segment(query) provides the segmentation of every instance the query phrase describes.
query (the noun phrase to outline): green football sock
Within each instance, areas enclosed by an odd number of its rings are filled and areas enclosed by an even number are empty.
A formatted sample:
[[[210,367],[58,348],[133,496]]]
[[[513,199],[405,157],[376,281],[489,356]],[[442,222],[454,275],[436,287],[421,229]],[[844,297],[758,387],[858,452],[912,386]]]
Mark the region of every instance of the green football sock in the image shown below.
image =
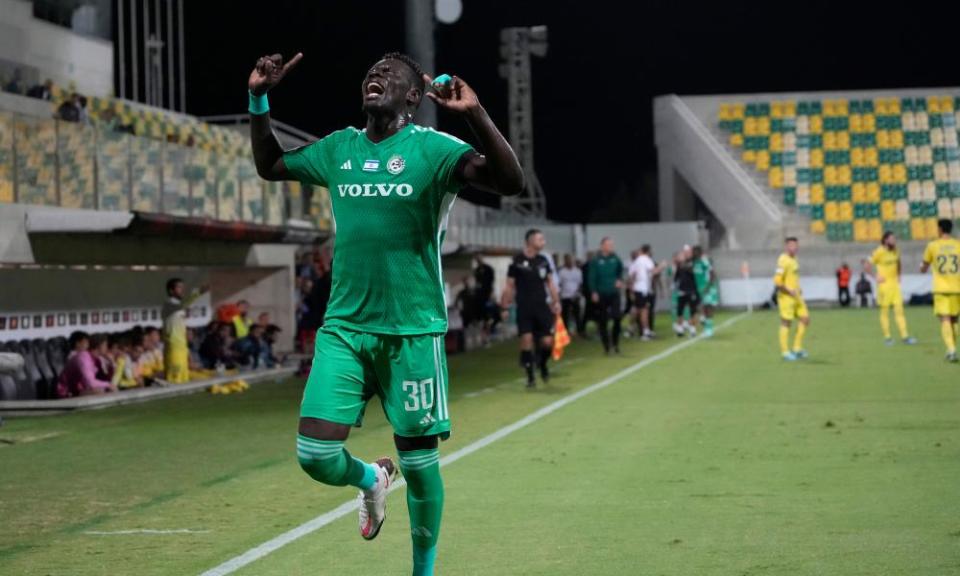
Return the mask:
[[[299,462],[303,470],[314,479],[325,484],[335,486],[344,486],[349,485],[363,489],[368,490],[376,484],[376,472],[374,467],[355,458],[345,449],[343,441],[324,441],[298,435],[297,442],[297,453]]]
[[[399,452],[399,464],[407,483],[407,497],[413,546],[413,557],[414,563],[413,576],[432,576],[433,574],[444,500],[444,490],[439,468],[439,449],[434,449]]]
[[[704,326],[706,330],[708,330],[712,331],[714,326],[712,317],[708,317],[704,319]]]

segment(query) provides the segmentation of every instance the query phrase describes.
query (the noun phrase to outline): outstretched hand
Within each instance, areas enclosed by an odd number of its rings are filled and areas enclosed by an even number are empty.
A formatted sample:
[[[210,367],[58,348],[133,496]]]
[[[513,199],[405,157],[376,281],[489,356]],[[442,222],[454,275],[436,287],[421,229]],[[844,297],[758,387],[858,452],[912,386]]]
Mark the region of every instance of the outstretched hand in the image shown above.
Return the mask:
[[[458,113],[468,113],[481,107],[477,95],[469,85],[457,76],[453,76],[450,82],[440,85],[434,86],[432,77],[424,73],[423,77],[428,87],[426,96],[442,108]]]
[[[264,94],[270,89],[280,82],[283,77],[299,63],[303,56],[299,51],[290,61],[284,64],[282,56],[279,54],[261,57],[257,62],[255,67],[251,73],[248,82],[248,87],[251,93],[258,96]]]

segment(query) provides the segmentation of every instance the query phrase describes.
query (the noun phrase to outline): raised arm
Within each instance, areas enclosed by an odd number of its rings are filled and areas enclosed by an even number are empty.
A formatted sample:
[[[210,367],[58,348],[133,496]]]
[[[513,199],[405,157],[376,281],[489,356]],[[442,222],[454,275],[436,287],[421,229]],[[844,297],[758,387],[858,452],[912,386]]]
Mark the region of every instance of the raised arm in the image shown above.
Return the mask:
[[[285,65],[281,55],[277,54],[260,58],[249,77],[248,86],[250,94],[251,142],[256,168],[260,177],[267,180],[283,180],[287,178],[287,171],[283,159],[283,150],[272,128],[266,96],[267,91],[277,84],[302,59],[302,53],[298,53]]]
[[[466,120],[479,141],[483,154],[469,156],[458,168],[458,177],[465,183],[480,189],[505,196],[519,195],[524,189],[524,174],[515,153],[480,103],[474,90],[460,78],[453,76],[449,83],[439,86],[435,92],[428,89],[426,96],[442,108],[461,114]],[[424,79],[428,86],[433,86],[432,80],[428,75],[424,75]]]

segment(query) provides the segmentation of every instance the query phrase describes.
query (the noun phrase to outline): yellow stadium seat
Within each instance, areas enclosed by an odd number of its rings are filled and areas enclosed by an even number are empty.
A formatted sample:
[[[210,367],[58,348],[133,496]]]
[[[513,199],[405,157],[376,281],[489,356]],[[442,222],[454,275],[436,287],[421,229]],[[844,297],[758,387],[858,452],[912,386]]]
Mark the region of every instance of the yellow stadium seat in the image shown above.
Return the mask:
[[[783,150],[783,137],[781,133],[775,133],[770,136],[769,145],[769,150],[778,152]]]
[[[862,121],[861,126],[862,132],[870,133],[875,131],[876,127],[876,122],[874,114],[864,114],[862,117]]]
[[[825,221],[821,220],[813,220],[810,225],[810,229],[811,233],[818,234],[824,234],[826,229]]]
[[[890,148],[890,136],[888,131],[884,130],[879,130],[876,134],[876,140],[878,148]]]
[[[839,219],[840,211],[837,202],[831,201],[824,204],[824,217],[827,222],[835,222]]]
[[[822,133],[822,117],[818,115],[814,115],[809,117],[809,134],[818,134]]]
[[[896,217],[896,209],[895,202],[891,200],[885,200],[881,202],[881,216],[883,220],[888,221],[893,221]]]
[[[732,112],[731,108],[729,104],[721,104],[719,108],[718,115],[719,120],[727,120],[732,119]]]
[[[864,166],[865,160],[865,156],[863,148],[858,147],[851,149],[851,165],[855,167],[860,167]]]
[[[927,111],[930,113],[940,113],[940,101],[939,97],[935,96],[930,96],[926,98],[927,104]]]
[[[868,222],[868,235],[867,240],[870,241],[877,242],[881,240],[883,232],[882,224],[881,220],[877,219],[870,219]]]
[[[854,241],[862,242],[868,240],[868,224],[866,220],[860,219],[854,220],[854,228],[853,232],[854,236]]]
[[[783,187],[783,171],[781,167],[775,166],[770,169],[768,176],[768,182],[769,186],[773,187],[778,189]]]
[[[822,168],[824,165],[824,154],[823,149],[815,148],[810,151],[810,167],[815,168]]]
[[[860,114],[852,114],[849,118],[849,128],[851,132],[862,132],[862,118]]]
[[[771,126],[770,119],[769,117],[759,117],[757,120],[757,126],[758,134],[763,135],[769,135]]]
[[[879,115],[887,115],[888,113],[887,103],[886,99],[878,98],[873,101],[875,113]]]
[[[863,203],[867,202],[867,196],[866,183],[861,182],[857,182],[852,185],[852,196],[853,202],[858,203]]]
[[[730,134],[729,141],[732,146],[739,147],[743,146],[743,134]],[[181,133],[181,139],[183,139],[183,135]]]
[[[791,118],[796,117],[796,103],[793,101],[787,101],[783,103],[783,116],[787,118]]]
[[[923,219],[914,219],[910,221],[910,225],[911,237],[915,240],[922,240],[926,239],[926,230],[925,223]]]
[[[928,218],[924,220],[925,226],[926,238],[931,239],[935,239],[939,237],[939,231],[937,222],[937,218]]]
[[[954,108],[954,101],[953,97],[949,96],[941,96],[940,103],[940,109],[942,113],[948,113],[953,112]]]
[[[906,183],[907,179],[907,172],[905,164],[896,164],[891,167],[893,168],[892,175],[892,182],[900,184]]]
[[[772,102],[770,109],[770,116],[773,118],[783,118],[783,104],[780,102]]]
[[[878,149],[874,147],[866,148],[864,154],[865,154],[864,159],[865,166],[870,167],[877,167],[879,164],[879,158]]]
[[[749,117],[744,120],[743,125],[743,134],[746,136],[753,136],[757,135],[757,117]]]
[[[851,185],[852,181],[852,173],[850,165],[842,165],[838,167],[837,173],[837,177],[839,184],[844,185]]]
[[[758,170],[765,171],[769,169],[770,165],[770,155],[768,151],[764,150],[761,150],[756,152],[756,166]]]
[[[840,220],[845,222],[854,220],[853,219],[854,214],[853,205],[851,201],[838,202],[839,218]]]
[[[838,184],[837,167],[832,165],[824,168],[824,183],[828,186],[834,186]]]
[[[745,115],[745,104],[741,103],[735,104],[731,107],[733,119],[743,119]]]
[[[879,183],[891,183],[893,179],[893,171],[891,165],[884,164],[879,167],[878,173]]]

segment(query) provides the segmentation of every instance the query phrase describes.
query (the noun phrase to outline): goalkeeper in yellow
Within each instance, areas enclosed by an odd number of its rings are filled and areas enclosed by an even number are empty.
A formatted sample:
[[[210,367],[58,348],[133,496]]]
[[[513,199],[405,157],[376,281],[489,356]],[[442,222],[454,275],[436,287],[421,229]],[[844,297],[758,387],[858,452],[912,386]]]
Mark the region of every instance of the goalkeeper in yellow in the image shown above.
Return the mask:
[[[889,318],[889,310],[893,307],[894,317],[902,341],[906,344],[916,344],[917,340],[909,335],[903,307],[903,299],[900,282],[901,270],[901,259],[900,252],[896,245],[896,236],[890,231],[885,231],[882,237],[881,244],[872,254],[867,264],[867,271],[876,281],[878,289],[877,302],[880,309],[880,322],[886,345],[893,345],[895,341],[892,337]]]
[[[162,316],[163,326],[162,333],[164,348],[164,376],[166,381],[172,383],[184,383],[189,381],[189,352],[187,339],[186,312],[190,305],[199,298],[201,294],[207,291],[205,287],[195,291],[185,298],[185,284],[181,278],[171,278],[167,283],[166,288],[168,297],[162,308]]]
[[[938,222],[940,237],[928,244],[924,252],[921,272],[925,273],[931,268],[933,272],[934,313],[941,320],[941,333],[947,350],[946,359],[954,363],[958,361],[956,346],[958,319],[960,315],[960,240],[951,236],[953,221],[941,218]]]
[[[785,242],[785,252],[781,254],[778,260],[774,281],[777,291],[777,300],[781,318],[781,323],[779,331],[779,339],[782,357],[785,361],[793,361],[808,357],[802,346],[805,332],[809,324],[809,313],[801,293],[799,282],[799,265],[796,257],[799,247],[797,237],[788,237]],[[792,350],[789,345],[789,334],[791,325],[795,319],[798,322]]]

